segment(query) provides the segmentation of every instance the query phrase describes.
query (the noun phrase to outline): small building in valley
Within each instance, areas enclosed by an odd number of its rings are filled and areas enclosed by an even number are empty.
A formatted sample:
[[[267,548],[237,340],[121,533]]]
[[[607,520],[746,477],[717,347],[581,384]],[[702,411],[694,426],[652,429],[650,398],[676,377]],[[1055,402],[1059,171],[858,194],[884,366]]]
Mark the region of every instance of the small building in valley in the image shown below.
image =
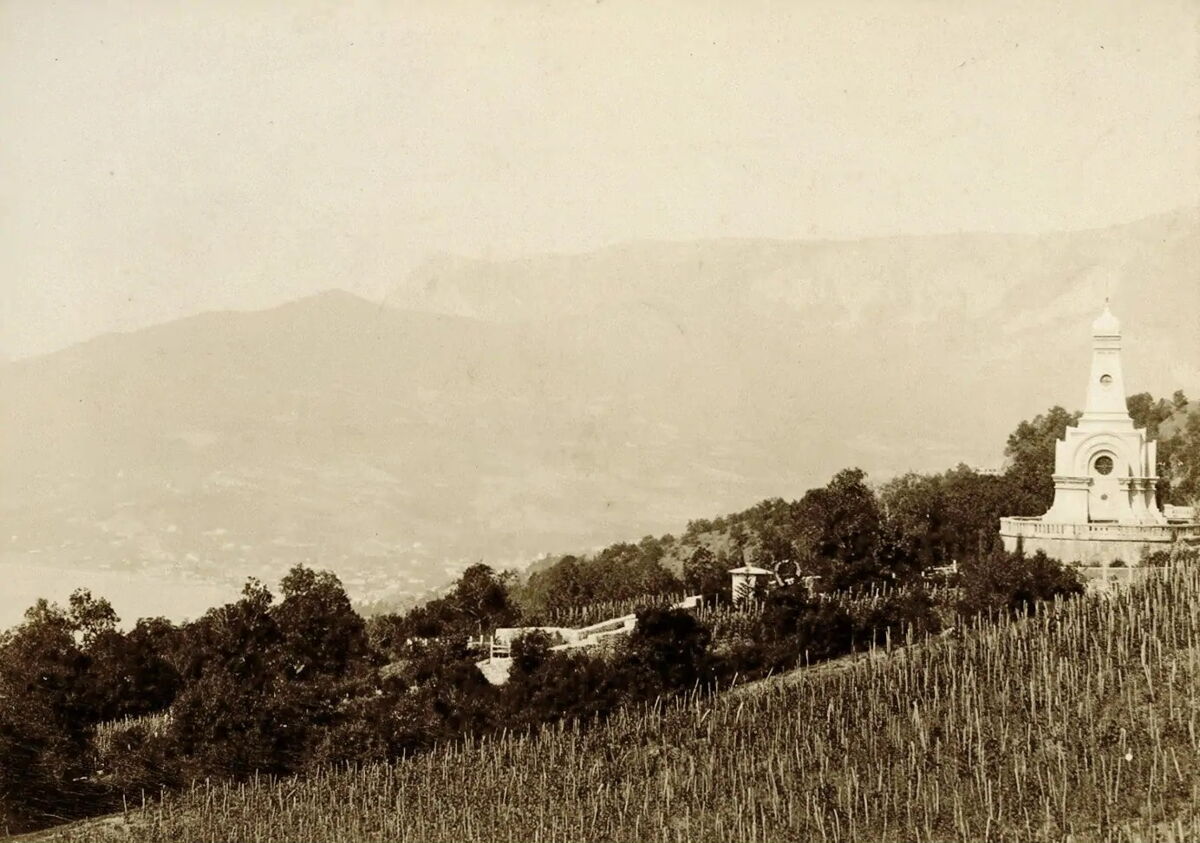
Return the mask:
[[[774,578],[774,572],[763,568],[750,565],[745,565],[730,570],[731,580],[731,595],[733,603],[740,603],[750,599]]]

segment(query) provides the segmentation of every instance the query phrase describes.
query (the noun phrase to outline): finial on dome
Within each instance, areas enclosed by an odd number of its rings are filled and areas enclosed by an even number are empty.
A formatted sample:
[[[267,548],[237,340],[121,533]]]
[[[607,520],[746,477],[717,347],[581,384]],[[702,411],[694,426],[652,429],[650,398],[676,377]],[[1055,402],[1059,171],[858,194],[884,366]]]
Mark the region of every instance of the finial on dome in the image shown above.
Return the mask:
[[[1120,334],[1120,322],[1111,312],[1109,308],[1109,301],[1106,296],[1104,312],[1093,322],[1092,330],[1094,335],[1099,336],[1116,336]]]

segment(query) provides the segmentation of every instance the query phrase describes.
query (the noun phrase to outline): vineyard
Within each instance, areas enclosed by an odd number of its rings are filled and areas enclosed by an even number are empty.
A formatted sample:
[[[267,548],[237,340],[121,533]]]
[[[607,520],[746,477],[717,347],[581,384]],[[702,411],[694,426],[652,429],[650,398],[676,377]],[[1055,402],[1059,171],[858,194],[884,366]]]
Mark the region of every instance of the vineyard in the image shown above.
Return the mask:
[[[115,747],[132,730],[137,730],[146,735],[160,736],[166,732],[171,717],[165,711],[136,717],[127,717],[120,720],[103,722],[97,726],[93,739],[93,746],[97,755],[102,758],[112,756]]]
[[[680,594],[653,595],[610,601],[604,601],[548,612],[526,620],[526,624],[573,628],[583,627],[621,616],[629,615],[646,608],[663,608],[680,604],[688,595]],[[715,639],[748,634],[755,628],[755,621],[763,607],[762,601],[750,600],[735,604],[707,599],[689,610],[697,619],[709,627]],[[910,595],[918,591],[912,587],[903,586],[821,594],[821,599],[859,615],[881,606],[886,600]],[[948,606],[952,604],[956,590],[943,585],[925,583],[919,591],[935,603]]]
[[[532,736],[509,736],[452,747],[395,764],[330,770],[304,778],[203,785],[121,817],[61,830],[53,839],[88,841],[130,833],[145,840],[510,841],[593,840],[900,841],[1009,840],[1193,840],[1200,832],[1200,670],[1200,570],[1176,566],[1117,593],[1077,598],[1016,621],[980,620],[958,637],[931,640],[903,650],[904,658],[860,658],[845,669],[814,672],[802,681],[767,686],[758,694],[691,696],[614,716],[601,725],[561,725]]]
[[[600,601],[579,606],[554,609],[541,614],[535,614],[523,619],[525,626],[549,626],[573,628],[585,627],[608,619],[631,614],[642,608],[652,607],[663,608],[677,604],[689,596],[681,592],[661,595],[647,595],[617,600]]]

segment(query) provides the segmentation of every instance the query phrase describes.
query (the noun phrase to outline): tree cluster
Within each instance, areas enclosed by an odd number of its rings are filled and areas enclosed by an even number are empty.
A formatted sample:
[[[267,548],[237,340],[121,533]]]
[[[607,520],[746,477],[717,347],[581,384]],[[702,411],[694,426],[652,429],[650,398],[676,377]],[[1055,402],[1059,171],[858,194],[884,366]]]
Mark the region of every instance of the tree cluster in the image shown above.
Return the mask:
[[[612,545],[591,556],[564,556],[547,569],[534,572],[516,592],[515,600],[526,618],[533,619],[545,617],[554,610],[656,595],[678,594],[684,590],[683,582],[663,565],[667,547],[674,543],[674,538],[668,535],[658,539],[648,536],[636,544],[626,542]]]
[[[832,658],[898,636],[936,633],[956,615],[1015,613],[1082,590],[1078,574],[1043,556],[1006,553],[995,545],[1000,516],[1040,514],[1050,505],[1054,442],[1078,416],[1057,407],[1018,426],[1007,441],[1008,468],[996,475],[961,467],[939,474],[907,474],[873,489],[860,469],[847,469],[795,501],[769,499],[741,513],[689,524],[684,535],[616,544],[590,556],[567,556],[522,580],[482,564],[470,566],[444,595],[401,613],[361,619],[335,575],[297,566],[281,581],[279,600],[262,584],[250,580],[239,599],[180,627],[162,619],[145,619],[123,632],[109,603],[79,590],[63,609],[41,600],[19,626],[0,636],[0,831],[14,831],[107,810],[121,799],[206,776],[239,778],[258,772],[298,773],[326,764],[390,760],[471,735],[600,717],[631,703]],[[635,631],[622,642],[592,651],[555,650],[548,636],[533,634],[515,642],[509,683],[489,685],[475,664],[482,654],[469,643],[499,627],[538,624],[556,609],[630,599],[645,600]],[[1168,403],[1143,394],[1128,399],[1135,422],[1159,436],[1165,501],[1193,501],[1200,486],[1200,413],[1179,393]],[[721,632],[687,612],[652,605],[656,596],[681,593],[728,594],[728,570],[746,562],[782,571],[792,584],[772,590],[736,634]],[[953,605],[940,604],[928,588],[930,569],[957,562]]]

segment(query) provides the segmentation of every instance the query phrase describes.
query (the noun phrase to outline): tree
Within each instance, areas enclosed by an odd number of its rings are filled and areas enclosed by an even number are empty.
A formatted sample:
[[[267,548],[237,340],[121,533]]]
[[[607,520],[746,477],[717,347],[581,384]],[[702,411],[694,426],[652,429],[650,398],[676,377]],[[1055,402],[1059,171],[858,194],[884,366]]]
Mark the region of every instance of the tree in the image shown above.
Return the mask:
[[[498,574],[490,567],[482,563],[469,566],[459,578],[448,600],[464,620],[462,629],[478,635],[487,629],[512,625],[518,619],[518,611],[510,604],[509,589],[512,575]]]
[[[666,690],[689,688],[707,676],[707,651],[712,633],[691,614],[683,610],[667,608],[649,608],[638,611],[636,626],[626,642],[625,658],[628,665],[642,675],[641,683],[635,682],[635,686],[648,682]],[[649,696],[643,687],[642,696]]]
[[[841,655],[850,651],[853,645],[854,627],[853,619],[841,605],[833,601],[815,599],[799,584],[773,591],[766,599],[761,620],[764,637],[772,646],[768,664],[777,669],[790,669],[800,661],[816,662]]]
[[[84,647],[88,647],[101,635],[115,631],[119,619],[108,600],[101,598],[94,598],[88,589],[77,589],[69,596],[69,610],[68,617],[74,628],[76,633],[82,640]]]
[[[180,631],[164,618],[141,619],[129,633],[108,630],[93,637],[86,651],[89,662],[81,690],[85,707],[94,722],[131,717],[164,710],[172,703],[182,684],[180,673],[173,663],[172,654],[179,646]]]
[[[1165,502],[1183,505],[1200,505],[1200,403],[1194,406],[1188,405],[1177,411],[1170,421],[1172,432],[1168,457],[1171,486]],[[1164,452],[1160,443],[1160,458]]]
[[[533,632],[514,641],[512,649],[513,660],[508,680],[500,692],[498,726],[503,725],[511,729],[525,729],[544,723],[562,720],[577,720],[610,712],[621,703],[625,687],[623,671],[604,655],[581,651],[553,651],[548,635],[541,632]]]
[[[888,578],[889,572],[882,568],[877,557],[881,539],[882,515],[876,497],[865,481],[866,475],[860,468],[841,470],[825,487],[808,491],[798,504],[799,536],[797,541],[802,559],[807,559],[816,573],[822,575],[833,588],[843,588]]]
[[[679,579],[661,563],[669,543],[667,537],[658,540],[647,537],[637,545],[626,542],[610,545],[589,559],[566,555],[550,568],[533,573],[524,587],[518,590],[517,598],[527,621],[546,617],[552,610],[582,606],[593,603],[666,594],[678,593],[684,587]]]
[[[908,548],[925,565],[944,565],[949,554],[948,546],[953,540],[949,534],[957,532],[958,525],[949,525],[947,517],[949,508],[946,491],[946,478],[941,475],[927,475],[909,473],[890,480],[880,490],[880,500],[888,522]]]
[[[41,599],[25,613],[25,622],[0,636],[0,822],[14,828],[34,827],[49,818],[73,817],[87,813],[89,787],[79,783],[84,773],[83,762],[91,725],[79,693],[88,662],[76,639],[77,627],[71,617],[57,606]]]
[[[765,599],[761,619],[761,625],[765,638],[772,640],[784,639],[795,633],[801,616],[816,604],[807,590],[799,583],[772,591]]]
[[[198,680],[205,671],[224,671],[249,684],[260,685],[274,675],[279,666],[283,636],[271,611],[274,598],[270,591],[256,579],[250,578],[243,587],[241,600],[208,610],[199,620],[187,626],[183,638],[183,659],[181,673],[186,681]]]
[[[661,548],[655,544],[643,542],[639,545],[620,543],[609,546],[584,563],[583,570],[587,573],[596,600],[615,600],[659,594],[677,593],[682,587],[680,581],[659,563],[662,556]]]
[[[542,617],[553,608],[584,605],[595,600],[592,583],[579,558],[573,555],[565,555],[549,568],[533,573],[518,594],[523,613],[532,618]]]
[[[1164,425],[1179,408],[1179,400],[1186,407],[1187,400],[1182,390],[1177,390],[1170,402],[1164,399],[1155,400],[1149,392],[1138,393],[1127,398],[1127,407],[1135,426],[1145,429],[1147,437],[1158,442],[1156,471],[1160,478],[1155,488],[1160,503],[1167,501],[1171,497],[1173,454],[1177,443],[1174,437],[1165,434]]]
[[[1148,437],[1152,439],[1159,439],[1159,430],[1161,423],[1167,420],[1177,408],[1175,404],[1164,399],[1155,400],[1149,392],[1143,392],[1127,397],[1127,408],[1135,426],[1145,429]],[[1181,390],[1175,393],[1175,399],[1182,399],[1186,405],[1186,398]]]
[[[282,645],[290,678],[310,677],[315,674],[341,676],[354,664],[364,659],[369,651],[364,621],[355,613],[340,581],[331,571],[317,571],[301,565],[292,568],[281,582],[282,601],[272,612],[282,636]]]
[[[755,565],[773,570],[777,564],[795,559],[797,555],[796,551],[783,525],[769,523],[762,526],[757,535],[757,540],[754,545],[752,553],[752,559]]]
[[[241,600],[212,609],[185,631],[189,659],[183,672],[187,683],[174,705],[168,734],[193,775],[246,775],[256,770],[284,772],[287,765],[281,762],[277,739],[283,730],[290,729],[289,738],[301,732],[280,709],[287,699],[279,693],[284,665],[284,636],[272,611],[273,595],[259,581],[250,578],[244,587]],[[296,755],[295,745],[286,748]]]
[[[703,546],[698,548],[683,562],[683,584],[690,593],[709,594],[723,594],[729,586],[728,567],[710,550]]]
[[[983,474],[961,464],[943,475],[946,511],[945,520],[948,527],[944,534],[946,541],[945,561],[955,561],[999,548],[998,522],[1001,517],[1019,514],[1021,491],[1019,483],[1007,474],[1001,475]]]
[[[173,704],[169,732],[187,775],[225,775],[241,777],[257,771],[285,774],[301,770],[309,761],[322,733],[341,722],[339,707],[346,699],[363,694],[375,683],[374,672],[367,669],[367,640],[363,622],[353,611],[339,580],[333,574],[297,566],[281,582],[282,601],[277,606],[271,593],[254,579],[247,582],[240,600],[212,610],[185,631],[191,658],[184,671],[188,682]]]
[[[1072,413],[1059,406],[1055,406],[1031,420],[1022,421],[1008,437],[1004,453],[1009,462],[1006,475],[1013,484],[1012,491],[1011,511],[1005,514],[1017,516],[1035,516],[1043,514],[1053,502],[1054,492],[1053,479],[1055,452],[1055,442],[1063,438],[1067,427],[1076,423],[1081,415],[1079,411]]]
[[[880,601],[867,604],[855,612],[855,641],[862,646],[871,640],[876,644],[883,644],[891,634],[893,641],[900,641],[909,631],[916,637],[935,634],[941,631],[942,626],[936,601],[928,591],[920,587],[894,590]]]
[[[961,596],[957,607],[962,614],[1035,612],[1039,603],[1059,597],[1069,597],[1084,593],[1084,584],[1078,572],[1049,557],[1041,550],[1029,558],[1019,551],[1012,553],[1000,550],[970,559],[960,567],[959,583]]]
[[[549,635],[541,630],[534,630],[518,637],[512,642],[510,654],[512,660],[510,674],[510,680],[514,675],[524,674],[528,675],[537,671],[550,656],[552,643]]]

